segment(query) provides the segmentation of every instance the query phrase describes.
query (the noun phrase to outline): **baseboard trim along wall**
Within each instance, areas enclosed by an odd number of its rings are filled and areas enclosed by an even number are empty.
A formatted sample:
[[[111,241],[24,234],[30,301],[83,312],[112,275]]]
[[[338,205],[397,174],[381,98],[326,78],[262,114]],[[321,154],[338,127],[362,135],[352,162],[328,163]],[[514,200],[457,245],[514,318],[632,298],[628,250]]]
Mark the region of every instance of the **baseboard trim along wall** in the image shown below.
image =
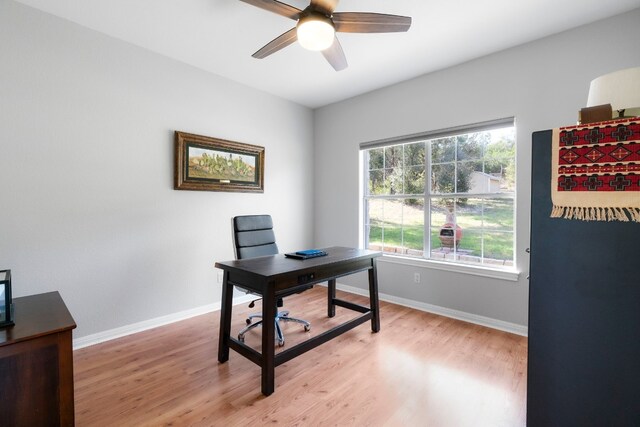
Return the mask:
[[[73,349],[75,350],[151,329],[200,315],[220,310],[221,302],[210,304],[152,319],[78,338],[73,340]],[[427,312],[468,322],[527,337],[528,328],[525,326],[438,306],[385,294],[379,293],[380,300]],[[355,287],[339,284],[335,287],[342,291],[368,297],[368,291]],[[247,303],[256,297],[253,295],[245,295],[234,298],[233,305]]]
[[[73,349],[75,350],[143,331],[166,325],[172,323],[219,310],[221,309],[221,302],[210,304],[151,319],[117,328],[78,338],[73,340]],[[233,305],[247,303],[256,298],[255,295],[248,294],[237,297],[233,299]]]
[[[473,314],[448,308],[390,295],[379,293],[380,300],[400,305],[414,309],[448,317],[483,326],[523,336],[528,336],[528,327],[526,326],[503,321],[483,316]],[[368,290],[364,290],[359,288],[337,283],[336,288],[343,291],[368,297]]]

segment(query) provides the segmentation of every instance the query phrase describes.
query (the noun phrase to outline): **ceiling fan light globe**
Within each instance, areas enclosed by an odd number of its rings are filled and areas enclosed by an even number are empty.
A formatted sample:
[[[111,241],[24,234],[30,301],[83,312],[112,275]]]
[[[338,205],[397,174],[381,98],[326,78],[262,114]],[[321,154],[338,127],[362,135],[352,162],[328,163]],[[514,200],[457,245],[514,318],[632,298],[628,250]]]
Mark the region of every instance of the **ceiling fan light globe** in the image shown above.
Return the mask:
[[[317,51],[321,51],[329,48],[333,43],[335,36],[335,29],[329,19],[320,19],[313,17],[309,17],[306,19],[302,19],[298,22],[297,29],[297,38],[301,46],[308,50]]]

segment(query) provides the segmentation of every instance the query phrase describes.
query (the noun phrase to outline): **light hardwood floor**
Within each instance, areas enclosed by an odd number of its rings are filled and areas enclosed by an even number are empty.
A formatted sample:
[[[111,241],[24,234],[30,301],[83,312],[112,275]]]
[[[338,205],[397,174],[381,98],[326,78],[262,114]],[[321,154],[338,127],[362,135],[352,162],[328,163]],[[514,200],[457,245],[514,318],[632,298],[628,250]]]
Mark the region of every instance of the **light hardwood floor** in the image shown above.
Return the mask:
[[[74,351],[76,422],[77,426],[254,426],[271,425],[294,426],[497,426],[513,427],[525,425],[526,362],[527,340],[523,337],[387,303],[381,302],[381,332],[374,334],[366,323],[327,343],[276,368],[276,392],[267,398],[260,393],[260,368],[233,351],[225,365],[217,362],[219,311]],[[293,345],[354,315],[338,306],[336,319],[326,318],[326,287],[316,286],[310,291],[287,298],[285,304],[292,316],[312,321],[312,332],[305,333],[299,324],[284,325],[286,345]],[[261,310],[259,302],[253,310],[243,305],[234,307],[232,333],[236,333],[244,324],[244,315]],[[259,329],[246,335],[246,343],[259,350],[260,333]],[[366,304],[366,298],[337,291],[340,298]]]

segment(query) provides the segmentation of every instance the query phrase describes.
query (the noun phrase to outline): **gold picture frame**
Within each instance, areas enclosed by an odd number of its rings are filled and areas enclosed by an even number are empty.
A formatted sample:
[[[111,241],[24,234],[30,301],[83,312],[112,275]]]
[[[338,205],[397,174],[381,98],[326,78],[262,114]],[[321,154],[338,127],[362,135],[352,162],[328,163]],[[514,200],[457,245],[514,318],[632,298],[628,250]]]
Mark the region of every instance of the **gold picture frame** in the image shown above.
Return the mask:
[[[175,162],[174,189],[179,190],[241,192],[249,192],[264,193],[264,159],[265,151],[264,147],[176,131],[175,136]]]

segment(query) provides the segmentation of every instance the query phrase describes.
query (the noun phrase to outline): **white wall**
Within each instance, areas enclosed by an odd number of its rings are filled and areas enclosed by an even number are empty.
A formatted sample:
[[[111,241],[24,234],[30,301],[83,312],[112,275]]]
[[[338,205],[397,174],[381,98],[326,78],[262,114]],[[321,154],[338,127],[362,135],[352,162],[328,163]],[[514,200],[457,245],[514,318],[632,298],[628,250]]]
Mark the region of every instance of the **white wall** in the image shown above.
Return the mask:
[[[350,246],[358,244],[359,208],[358,189],[358,143],[512,116],[517,119],[517,241],[516,256],[517,268],[522,272],[517,283],[423,268],[379,262],[379,279],[381,292],[398,297],[474,314],[518,325],[526,325],[528,313],[528,257],[525,252],[529,238],[531,133],[535,131],[576,123],[578,110],[586,105],[589,83],[595,77],[619,69],[640,65],[638,42],[640,38],[640,8],[628,13],[427,75],[316,110],[315,115],[315,203],[316,207],[315,238],[317,246],[339,244]],[[365,279],[363,275],[352,280],[342,279],[349,285],[365,288]],[[413,283],[413,272],[422,272],[422,282],[418,285]]]
[[[24,6],[3,0],[0,7],[0,268],[12,268],[14,296],[59,290],[78,325],[77,338],[220,301],[221,291],[212,263],[233,258],[229,218],[237,214],[272,213],[281,250],[292,250],[311,246],[313,227],[312,193],[313,115],[309,109],[235,83]],[[178,130],[264,146],[266,150],[265,194],[173,191],[174,131]]]
[[[358,245],[358,143],[514,115],[518,123],[517,267],[523,272],[517,283],[380,262],[380,286],[382,293],[523,325],[527,324],[527,258],[523,250],[528,246],[531,132],[575,122],[578,108],[585,106],[589,80],[608,71],[639,65],[637,42],[640,38],[640,10],[428,75],[317,110],[314,114],[308,109],[224,79],[16,3],[6,0],[0,2],[0,257],[0,268],[12,268],[15,296],[59,290],[78,324],[77,338],[220,301],[220,292],[213,261],[231,259],[230,222],[232,215],[265,212],[273,214],[282,251],[315,245]],[[266,147],[265,194],[173,191],[173,130],[202,134]],[[364,289],[364,275],[341,281]],[[422,284],[413,285],[413,271],[422,272]]]

